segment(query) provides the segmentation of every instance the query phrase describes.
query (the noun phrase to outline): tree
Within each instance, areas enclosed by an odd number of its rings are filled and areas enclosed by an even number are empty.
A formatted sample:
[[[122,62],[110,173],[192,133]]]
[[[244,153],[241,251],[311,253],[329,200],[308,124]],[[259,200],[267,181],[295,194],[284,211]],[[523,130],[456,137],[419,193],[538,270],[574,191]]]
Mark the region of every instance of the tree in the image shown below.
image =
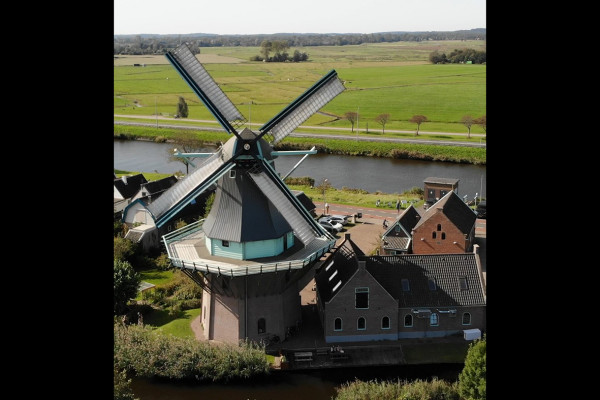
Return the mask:
[[[133,391],[131,387],[131,379],[127,379],[127,374],[125,370],[119,371],[114,365],[114,400],[140,400],[135,397]]]
[[[188,106],[185,100],[182,96],[179,96],[179,98],[177,106],[176,115],[182,118],[187,118],[188,116]]]
[[[128,261],[114,260],[114,289],[113,293],[114,299],[114,313],[118,315],[123,314],[127,309],[127,304],[130,299],[136,296],[141,279],[138,273],[133,268]]]
[[[343,115],[345,115],[345,119],[346,119],[351,123],[352,127],[352,133],[353,131],[355,122],[358,120],[358,113],[354,112],[347,112]]]
[[[486,400],[486,339],[484,335],[483,339],[476,340],[470,344],[465,360],[465,364],[459,376],[459,392],[462,398],[469,400]]]
[[[260,48],[261,46],[260,52],[263,56],[263,59],[268,62],[269,60],[269,55],[272,50],[273,44],[271,41],[267,40],[263,40],[261,43]]]
[[[173,139],[173,147],[168,148],[168,162],[180,162],[186,166],[186,176],[189,172],[189,162],[188,158],[175,156],[174,153],[177,151],[181,153],[189,153],[200,152],[205,146],[204,142],[198,138],[197,134],[189,130],[179,130],[175,132]]]
[[[382,125],[382,134],[384,134],[385,129],[385,125],[388,121],[390,117],[390,114],[388,113],[384,113],[375,117],[375,121]]]
[[[331,184],[327,178],[323,178],[321,181],[321,182],[317,187],[317,189],[323,193],[324,209],[324,214],[326,214],[327,210],[325,210],[326,198],[326,192],[331,186]]]
[[[421,123],[426,122],[428,122],[428,118],[426,116],[422,115],[413,115],[409,122],[418,124],[417,125],[417,128],[415,136],[418,136],[418,134],[420,127]]]
[[[468,138],[470,138],[470,134],[471,126],[472,126],[474,122],[474,118],[470,115],[466,115],[462,117],[461,121],[463,125],[467,127],[468,131]]]
[[[480,117],[475,119],[473,122],[478,125],[481,126],[485,133],[486,133],[486,115],[484,115]]]

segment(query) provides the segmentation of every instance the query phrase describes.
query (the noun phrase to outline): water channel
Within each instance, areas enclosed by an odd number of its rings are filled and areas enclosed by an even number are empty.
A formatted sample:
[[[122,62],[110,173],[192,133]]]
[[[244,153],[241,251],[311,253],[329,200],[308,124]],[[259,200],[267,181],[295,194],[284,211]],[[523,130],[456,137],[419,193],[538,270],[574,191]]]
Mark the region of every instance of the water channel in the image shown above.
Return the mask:
[[[386,193],[401,193],[414,187],[423,187],[423,181],[429,177],[433,177],[459,179],[458,186],[458,194],[462,197],[466,195],[469,200],[475,197],[476,192],[486,198],[486,166],[415,160],[404,160],[374,157],[361,157],[319,154],[309,156],[290,176],[295,177],[310,177],[315,179],[316,184],[326,177],[332,186],[339,189],[343,187],[363,189],[372,193],[379,191]],[[178,162],[168,162],[168,151],[173,145],[146,141],[114,140],[114,168],[129,171],[172,173],[179,171],[185,172],[185,166]],[[284,177],[303,156],[280,156],[275,161],[276,170]],[[207,148],[205,152],[212,152],[215,148]]]

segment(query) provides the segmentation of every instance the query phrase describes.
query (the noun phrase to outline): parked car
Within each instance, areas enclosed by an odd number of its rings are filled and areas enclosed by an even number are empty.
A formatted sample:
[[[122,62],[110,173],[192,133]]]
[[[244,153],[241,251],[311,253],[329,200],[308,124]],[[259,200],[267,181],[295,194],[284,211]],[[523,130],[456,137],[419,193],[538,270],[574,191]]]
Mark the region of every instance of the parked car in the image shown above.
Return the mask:
[[[346,225],[348,222],[346,216],[338,215],[326,215],[322,217],[322,219],[326,219],[329,222],[333,221],[341,224],[342,225]]]
[[[323,226],[328,232],[333,233],[335,233],[340,232],[343,228],[342,224],[329,222],[322,218],[318,221],[321,226]]]
[[[477,218],[486,219],[486,201],[481,201],[477,206],[475,210],[475,212],[477,216]]]

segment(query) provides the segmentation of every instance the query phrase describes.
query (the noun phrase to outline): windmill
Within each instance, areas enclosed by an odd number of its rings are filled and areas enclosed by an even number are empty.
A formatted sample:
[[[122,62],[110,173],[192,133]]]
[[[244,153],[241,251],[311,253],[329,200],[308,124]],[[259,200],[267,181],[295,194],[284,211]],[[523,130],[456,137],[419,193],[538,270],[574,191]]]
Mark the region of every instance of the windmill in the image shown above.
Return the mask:
[[[246,120],[186,45],[182,45],[165,54],[168,60],[227,132],[233,136],[214,153],[176,153],[181,157],[203,159],[187,176],[149,205],[140,200],[130,204],[124,211],[123,220],[142,224],[129,232],[144,231],[141,235],[163,229],[174,217],[199,196],[216,187],[214,202],[207,218],[161,236],[173,266],[179,268],[203,288],[202,317],[205,338],[236,343],[241,339],[259,340],[267,336],[283,337],[287,329],[301,322],[299,286],[307,283],[307,273],[321,257],[335,245],[336,239],[317,222],[285,184],[275,169],[274,161],[279,156],[317,153],[313,148],[307,151],[275,151],[273,147],[345,89],[335,70],[331,71],[255,132],[247,127],[237,132]]]

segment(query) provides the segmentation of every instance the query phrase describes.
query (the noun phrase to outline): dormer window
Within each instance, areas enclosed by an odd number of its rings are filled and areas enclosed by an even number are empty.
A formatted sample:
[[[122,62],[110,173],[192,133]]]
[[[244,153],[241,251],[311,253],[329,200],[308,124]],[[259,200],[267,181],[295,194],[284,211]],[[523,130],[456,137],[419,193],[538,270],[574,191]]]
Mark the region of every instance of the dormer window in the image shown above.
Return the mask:
[[[428,278],[428,284],[429,288],[431,291],[435,291],[437,288],[437,287],[436,283],[434,279],[430,278],[429,280]]]
[[[230,170],[229,173],[229,177],[231,178],[235,178],[236,176],[236,170]]]
[[[409,291],[410,291],[410,287],[409,280],[407,279],[402,279],[401,282],[402,286],[402,290],[406,292]]]
[[[461,291],[465,291],[468,290],[467,278],[465,277],[460,277],[458,278],[459,282],[459,286]]]

